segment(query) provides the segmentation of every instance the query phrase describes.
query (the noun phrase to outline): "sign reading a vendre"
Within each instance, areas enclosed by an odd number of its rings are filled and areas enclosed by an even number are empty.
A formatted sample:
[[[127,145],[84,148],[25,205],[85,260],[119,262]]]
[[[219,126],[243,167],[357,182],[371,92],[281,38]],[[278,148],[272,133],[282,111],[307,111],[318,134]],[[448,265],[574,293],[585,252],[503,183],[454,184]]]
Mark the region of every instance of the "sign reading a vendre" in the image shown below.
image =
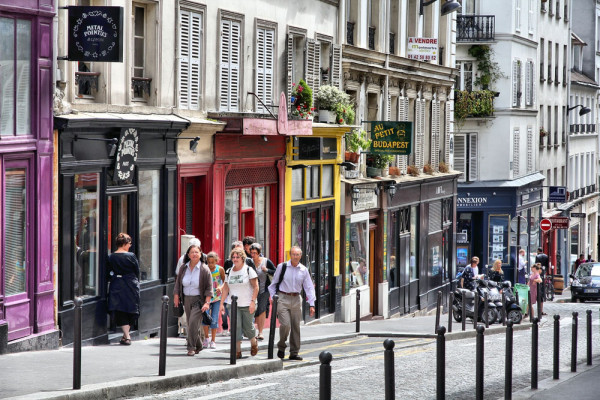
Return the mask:
[[[370,121],[371,127],[370,138],[371,136],[371,143],[370,154],[410,155],[412,147],[412,122],[406,121]]]
[[[68,6],[68,60],[73,61],[116,62],[123,62],[123,7],[97,6]]]
[[[431,38],[409,37],[408,42],[408,53],[407,55],[409,59],[417,60],[422,61],[437,61],[438,47],[438,38]]]

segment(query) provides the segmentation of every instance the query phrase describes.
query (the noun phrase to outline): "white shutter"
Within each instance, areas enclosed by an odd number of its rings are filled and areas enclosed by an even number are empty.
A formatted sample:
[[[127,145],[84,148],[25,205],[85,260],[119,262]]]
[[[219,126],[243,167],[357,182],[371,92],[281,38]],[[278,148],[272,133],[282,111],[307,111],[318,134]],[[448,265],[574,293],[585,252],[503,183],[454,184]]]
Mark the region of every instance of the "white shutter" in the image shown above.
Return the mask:
[[[321,45],[319,41],[315,41],[313,48],[313,77],[311,85],[312,90],[313,94],[313,103],[314,105],[319,90],[321,77]]]
[[[239,111],[240,83],[241,43],[240,44],[241,36],[241,24],[236,21],[231,21],[231,53],[230,70],[231,68],[230,77],[230,111]]]
[[[220,88],[219,92],[220,98],[220,110],[237,112],[239,108],[240,62],[240,31],[241,27],[239,22],[225,19],[221,20],[221,38],[220,61]]]
[[[532,95],[531,90],[531,82],[533,78],[531,74],[532,71],[531,71],[530,67],[531,61],[527,61],[526,67],[525,80],[525,104],[526,106],[530,106],[532,105],[531,98]]]
[[[272,104],[273,88],[273,77],[274,55],[274,41],[275,33],[273,29],[262,28],[260,26],[257,30],[257,44],[256,49],[257,53],[256,60],[256,94],[265,105]],[[256,108],[257,112],[266,112],[266,109],[262,106],[260,102],[256,101]]]
[[[513,174],[513,178],[519,177],[520,173],[520,168],[519,161],[520,157],[519,153],[520,145],[519,147],[520,141],[520,132],[519,128],[515,128],[513,131],[513,162],[512,166]]]
[[[518,101],[518,69],[518,64],[517,60],[513,60],[512,87],[512,105],[513,107],[517,107]]]
[[[294,39],[292,34],[288,34],[287,39],[287,47],[286,51],[287,55],[287,101],[290,102],[291,95],[292,91],[293,77],[293,66],[294,56],[293,58],[294,50]]]
[[[316,41],[313,39],[307,39],[306,44],[305,69],[304,67],[305,73],[304,79],[308,85],[312,88],[314,86],[314,82],[315,70],[314,71],[315,63],[315,51]]]
[[[409,100],[408,97],[402,96],[398,98],[398,121],[408,121]],[[408,155],[402,155],[397,157],[397,166],[400,170],[401,174],[406,174],[408,163]],[[414,125],[413,127],[413,140],[414,138]],[[413,147],[414,149],[414,142]]]
[[[424,125],[425,103],[425,99],[416,99],[415,104],[416,133],[415,156],[415,165],[418,169],[422,169],[424,164]]]
[[[450,103],[446,101],[445,106],[445,135],[444,139],[445,143],[444,160],[448,165],[450,158],[450,130],[451,116]]]
[[[332,49],[332,85],[342,90],[341,83],[341,69],[342,53],[342,49],[341,45],[333,44]]]
[[[391,119],[391,107],[392,99],[391,95],[388,94],[387,99],[387,120],[390,121]]]
[[[454,152],[453,157],[454,161],[453,170],[459,171],[463,173],[458,179],[459,182],[463,182],[467,181],[466,158],[467,160],[467,145],[466,140],[467,136],[463,135],[454,134]]]
[[[531,77],[530,85],[531,101],[531,106],[535,105],[535,71],[534,62],[530,61],[529,67],[531,71],[530,73]]]
[[[189,108],[190,65],[190,26],[191,12],[183,10],[181,10],[179,19],[180,23],[179,36],[179,67],[178,69],[179,77],[178,81],[179,85],[179,108],[185,109]]]
[[[528,126],[527,131],[527,173],[529,173],[533,172],[534,168],[533,163],[534,165],[533,159],[534,155],[533,153],[534,141],[533,128],[530,126]]]
[[[474,181],[478,179],[478,155],[477,138],[477,134],[470,134],[469,137],[469,175],[468,177],[469,181]]]
[[[431,117],[431,136],[430,149],[431,155],[430,157],[431,161],[431,165],[436,172],[439,166],[440,135],[440,100],[432,100],[431,105],[432,114]]]

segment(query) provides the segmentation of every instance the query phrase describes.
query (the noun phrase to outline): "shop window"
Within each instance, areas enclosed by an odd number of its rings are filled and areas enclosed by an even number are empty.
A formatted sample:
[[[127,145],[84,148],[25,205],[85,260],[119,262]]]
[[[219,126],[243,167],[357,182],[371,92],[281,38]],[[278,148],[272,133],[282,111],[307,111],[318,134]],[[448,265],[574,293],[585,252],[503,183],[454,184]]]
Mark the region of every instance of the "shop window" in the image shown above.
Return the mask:
[[[27,20],[0,17],[0,36],[2,40],[2,46],[0,46],[0,135],[6,136],[31,134],[31,22]]]
[[[410,213],[410,248],[409,271],[410,280],[414,280],[418,279],[417,257],[418,229],[418,206],[414,205],[416,206],[411,206]]]
[[[580,257],[579,256],[579,225],[575,225],[570,228],[570,260],[575,260]]]
[[[225,197],[225,210],[224,233],[224,240],[225,246],[223,255],[228,255],[229,245],[235,240],[239,240],[239,226],[238,222],[239,218],[239,190],[227,190]]]
[[[304,169],[302,168],[297,168],[292,170],[292,201],[300,201],[304,200]]]
[[[333,187],[334,183],[333,174],[333,165],[328,164],[322,165],[314,165],[301,168],[295,168],[292,172],[292,201],[300,201],[312,199],[324,198],[333,196]]]
[[[508,251],[509,247],[509,223],[510,215],[490,215],[488,222],[488,251],[489,257],[488,264],[493,266],[493,262],[498,259],[502,260],[502,264],[508,264],[510,263]]]
[[[138,177],[139,183],[139,245],[138,243],[141,281],[151,280],[155,280],[159,279],[159,253],[160,221],[160,171],[156,170],[141,170]]]
[[[84,174],[75,174],[74,179],[73,227],[75,248],[74,261],[75,268],[74,275],[74,296],[81,297],[93,297],[98,295],[98,280],[99,276],[98,253],[99,223],[98,218],[99,192],[100,180],[99,173],[88,173]]]
[[[270,246],[268,232],[270,221],[269,213],[271,188],[268,186],[262,186],[258,187],[249,187],[237,189],[226,190],[225,203],[224,244],[223,255],[228,255],[231,243],[237,240],[241,240],[246,236],[254,236],[263,248],[263,254],[268,255]]]
[[[193,110],[199,110],[201,101],[202,91],[202,61],[204,41],[204,14],[203,10],[189,10],[181,9],[179,19],[179,71],[178,89],[179,95],[179,108]]]
[[[294,150],[293,160],[335,160],[337,157],[337,138],[301,137],[294,137]]]
[[[369,267],[368,269],[369,240],[368,221],[362,221],[358,222],[350,223],[350,256],[349,260],[350,268],[350,287],[357,287],[369,284]]]
[[[7,168],[5,172],[5,191],[4,204],[5,210],[4,214],[5,224],[4,263],[5,271],[4,292],[5,296],[9,296],[26,292],[27,276],[27,260],[26,256],[27,252],[26,228],[27,224],[27,209],[26,168]]]

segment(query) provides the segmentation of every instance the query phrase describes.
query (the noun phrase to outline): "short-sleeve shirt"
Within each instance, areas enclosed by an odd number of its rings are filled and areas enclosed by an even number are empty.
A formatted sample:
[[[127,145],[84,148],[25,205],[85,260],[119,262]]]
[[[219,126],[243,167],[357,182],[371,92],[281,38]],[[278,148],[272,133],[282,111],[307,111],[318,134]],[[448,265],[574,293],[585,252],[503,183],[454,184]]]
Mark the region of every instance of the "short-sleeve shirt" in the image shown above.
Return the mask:
[[[257,278],[257,274],[254,269],[246,265],[244,265],[239,271],[235,271],[232,267],[229,271],[229,273],[226,278],[229,290],[229,295],[226,301],[229,305],[231,302],[231,296],[235,295],[238,297],[237,302],[238,307],[247,307],[249,306],[253,296],[253,288],[250,283],[250,279]]]

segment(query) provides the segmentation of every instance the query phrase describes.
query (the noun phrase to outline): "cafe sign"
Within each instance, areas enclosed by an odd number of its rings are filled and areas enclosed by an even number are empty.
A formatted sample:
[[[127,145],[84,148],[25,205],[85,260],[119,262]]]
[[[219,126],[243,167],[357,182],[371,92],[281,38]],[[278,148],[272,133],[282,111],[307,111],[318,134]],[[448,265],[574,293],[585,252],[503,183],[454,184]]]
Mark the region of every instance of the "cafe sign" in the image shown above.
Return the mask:
[[[412,133],[413,129],[412,122],[406,121],[370,121],[371,129],[370,133],[371,141],[370,154],[410,155],[412,147]]]
[[[73,61],[114,62],[123,62],[123,7],[95,6],[68,6],[68,60]]]
[[[126,181],[132,179],[137,159],[138,149],[138,143],[139,139],[138,130],[134,128],[128,128],[122,130],[118,144],[118,150],[115,163],[115,172],[114,176],[116,181]]]

